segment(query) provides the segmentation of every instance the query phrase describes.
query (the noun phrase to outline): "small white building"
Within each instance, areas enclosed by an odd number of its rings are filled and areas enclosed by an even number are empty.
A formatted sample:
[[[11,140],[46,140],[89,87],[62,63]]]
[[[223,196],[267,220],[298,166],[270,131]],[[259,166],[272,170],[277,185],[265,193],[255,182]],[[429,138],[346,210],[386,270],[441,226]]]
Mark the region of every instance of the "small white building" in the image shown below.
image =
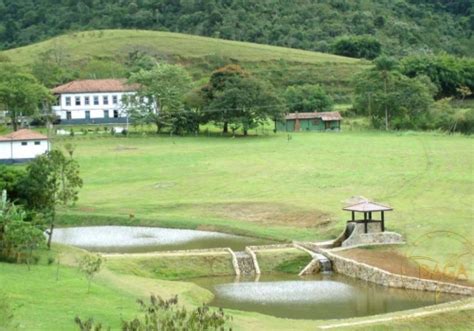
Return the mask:
[[[50,144],[47,136],[31,130],[26,129],[22,129],[0,137],[0,163],[19,163],[28,161],[33,159],[37,156],[45,153],[50,150]]]
[[[53,110],[59,117],[62,124],[96,124],[127,123],[127,110],[122,102],[124,95],[134,95],[140,86],[136,84],[127,84],[126,79],[90,79],[88,80],[77,80],[56,87],[52,91],[57,97],[57,105],[53,106]]]

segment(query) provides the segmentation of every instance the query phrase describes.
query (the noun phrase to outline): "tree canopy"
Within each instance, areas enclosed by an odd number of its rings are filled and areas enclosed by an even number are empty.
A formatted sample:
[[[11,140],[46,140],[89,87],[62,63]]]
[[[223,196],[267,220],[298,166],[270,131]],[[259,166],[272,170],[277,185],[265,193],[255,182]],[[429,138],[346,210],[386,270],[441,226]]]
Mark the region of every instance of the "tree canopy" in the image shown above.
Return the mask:
[[[158,63],[150,70],[141,70],[131,75],[129,82],[139,84],[138,94],[129,96],[125,101],[129,108],[131,117],[135,121],[155,124],[158,132],[164,127],[169,126],[173,127],[175,118],[173,115],[184,110],[184,97],[191,87],[191,78],[185,69],[179,66],[165,63]]]
[[[0,104],[3,104],[11,120],[14,130],[16,131],[18,127],[18,122],[21,116],[33,115],[38,110],[42,103],[48,104],[53,98],[50,91],[36,80],[36,78],[30,74],[19,71],[18,68],[8,64],[0,63]]]
[[[288,107],[291,112],[320,112],[331,111],[333,107],[333,100],[325,91],[320,85],[312,85],[306,84],[299,86],[289,86],[286,90],[284,94]]]

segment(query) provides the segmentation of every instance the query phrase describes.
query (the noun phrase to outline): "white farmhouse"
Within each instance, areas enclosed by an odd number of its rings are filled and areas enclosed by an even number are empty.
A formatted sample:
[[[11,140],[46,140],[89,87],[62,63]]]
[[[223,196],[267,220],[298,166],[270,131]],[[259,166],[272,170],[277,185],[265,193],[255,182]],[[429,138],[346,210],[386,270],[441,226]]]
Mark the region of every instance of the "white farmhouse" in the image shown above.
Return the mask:
[[[19,163],[28,161],[35,158],[37,156],[45,153],[50,150],[50,144],[48,140],[48,137],[32,130],[22,129],[0,137],[0,163]]]
[[[77,80],[56,87],[51,91],[58,97],[58,105],[53,106],[53,110],[59,117],[62,124],[80,124],[123,123],[127,123],[127,113],[122,101],[123,95],[134,95],[137,91],[139,86],[135,84],[127,84],[126,79],[96,79],[92,80]]]

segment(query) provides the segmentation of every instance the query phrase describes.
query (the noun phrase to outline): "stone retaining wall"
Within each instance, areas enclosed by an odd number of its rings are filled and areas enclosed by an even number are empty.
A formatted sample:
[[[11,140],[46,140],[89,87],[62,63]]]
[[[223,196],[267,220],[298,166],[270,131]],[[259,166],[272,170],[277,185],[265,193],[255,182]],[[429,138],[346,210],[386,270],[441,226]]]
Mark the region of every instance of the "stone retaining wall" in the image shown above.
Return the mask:
[[[236,276],[240,276],[241,272],[240,271],[240,267],[239,269],[237,258],[235,254],[232,249],[228,248],[227,249],[227,250],[230,254],[232,258],[232,263],[234,271]]]
[[[249,247],[247,246],[245,249],[245,250],[251,257],[254,265],[255,273],[258,275],[262,274],[261,273],[258,262],[255,252]]]
[[[341,245],[344,247],[359,245],[365,245],[377,243],[390,244],[400,243],[404,241],[400,234],[393,232],[386,231],[381,233],[380,224],[378,223],[367,223],[368,233],[365,233],[365,225],[362,223],[351,223],[354,224],[354,228],[351,234],[347,239],[343,241]]]
[[[289,244],[275,244],[256,246],[246,246],[249,248],[253,251],[264,250],[269,249],[288,248],[292,248],[294,247],[292,243],[287,243]]]
[[[331,260],[334,271],[343,274],[347,276],[364,280],[388,287],[400,288],[426,291],[430,291],[474,296],[474,288],[460,285],[437,281],[423,279],[396,274],[391,273],[381,269],[372,266],[339,256],[327,250],[321,250],[321,253]]]

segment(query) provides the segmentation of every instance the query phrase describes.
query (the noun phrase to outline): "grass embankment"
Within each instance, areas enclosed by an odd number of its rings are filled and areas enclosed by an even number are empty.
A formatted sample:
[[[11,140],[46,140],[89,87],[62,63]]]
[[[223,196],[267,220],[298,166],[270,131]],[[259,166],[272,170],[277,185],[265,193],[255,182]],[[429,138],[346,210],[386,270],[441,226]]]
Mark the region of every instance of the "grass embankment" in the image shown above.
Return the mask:
[[[77,315],[83,319],[91,317],[114,330],[119,329],[122,319],[131,319],[138,315],[139,308],[136,302],[137,298],[146,298],[152,293],[168,298],[177,294],[181,303],[187,306],[192,305],[198,305],[211,299],[212,293],[191,283],[173,282],[119,274],[103,269],[93,280],[90,293],[87,292],[87,281],[77,268],[77,259],[85,252],[65,246],[55,246],[53,253],[47,255],[56,257],[55,263],[48,266],[46,256],[41,259],[38,265],[33,265],[28,269],[26,265],[0,263],[0,291],[5,293],[9,303],[13,309],[13,321],[11,326],[21,330],[76,330],[74,319]],[[59,257],[59,269],[57,262]]]
[[[187,253],[158,253],[154,254],[110,255],[107,258],[107,267],[114,271],[126,274],[130,274],[150,278],[168,279],[172,280],[211,276],[217,276],[234,275],[231,255],[227,252],[214,252],[194,253],[191,252]]]
[[[43,53],[50,50],[64,62],[71,66],[80,68],[79,72],[82,78],[97,78],[97,69],[108,71],[114,77],[126,71],[126,62],[129,53],[138,51],[146,53],[162,61],[183,64],[190,72],[196,81],[206,80],[212,70],[229,63],[238,63],[256,75],[273,83],[279,90],[289,85],[306,83],[323,85],[333,96],[347,100],[351,75],[369,66],[367,61],[322,53],[243,42],[232,41],[167,32],[136,30],[102,30],[67,34],[36,44],[1,52],[0,54],[8,56],[14,63],[28,67]]]
[[[312,260],[312,257],[306,252],[293,248],[276,248],[274,249],[256,250],[255,252],[260,269],[263,274],[275,272],[279,272],[297,274]]]

